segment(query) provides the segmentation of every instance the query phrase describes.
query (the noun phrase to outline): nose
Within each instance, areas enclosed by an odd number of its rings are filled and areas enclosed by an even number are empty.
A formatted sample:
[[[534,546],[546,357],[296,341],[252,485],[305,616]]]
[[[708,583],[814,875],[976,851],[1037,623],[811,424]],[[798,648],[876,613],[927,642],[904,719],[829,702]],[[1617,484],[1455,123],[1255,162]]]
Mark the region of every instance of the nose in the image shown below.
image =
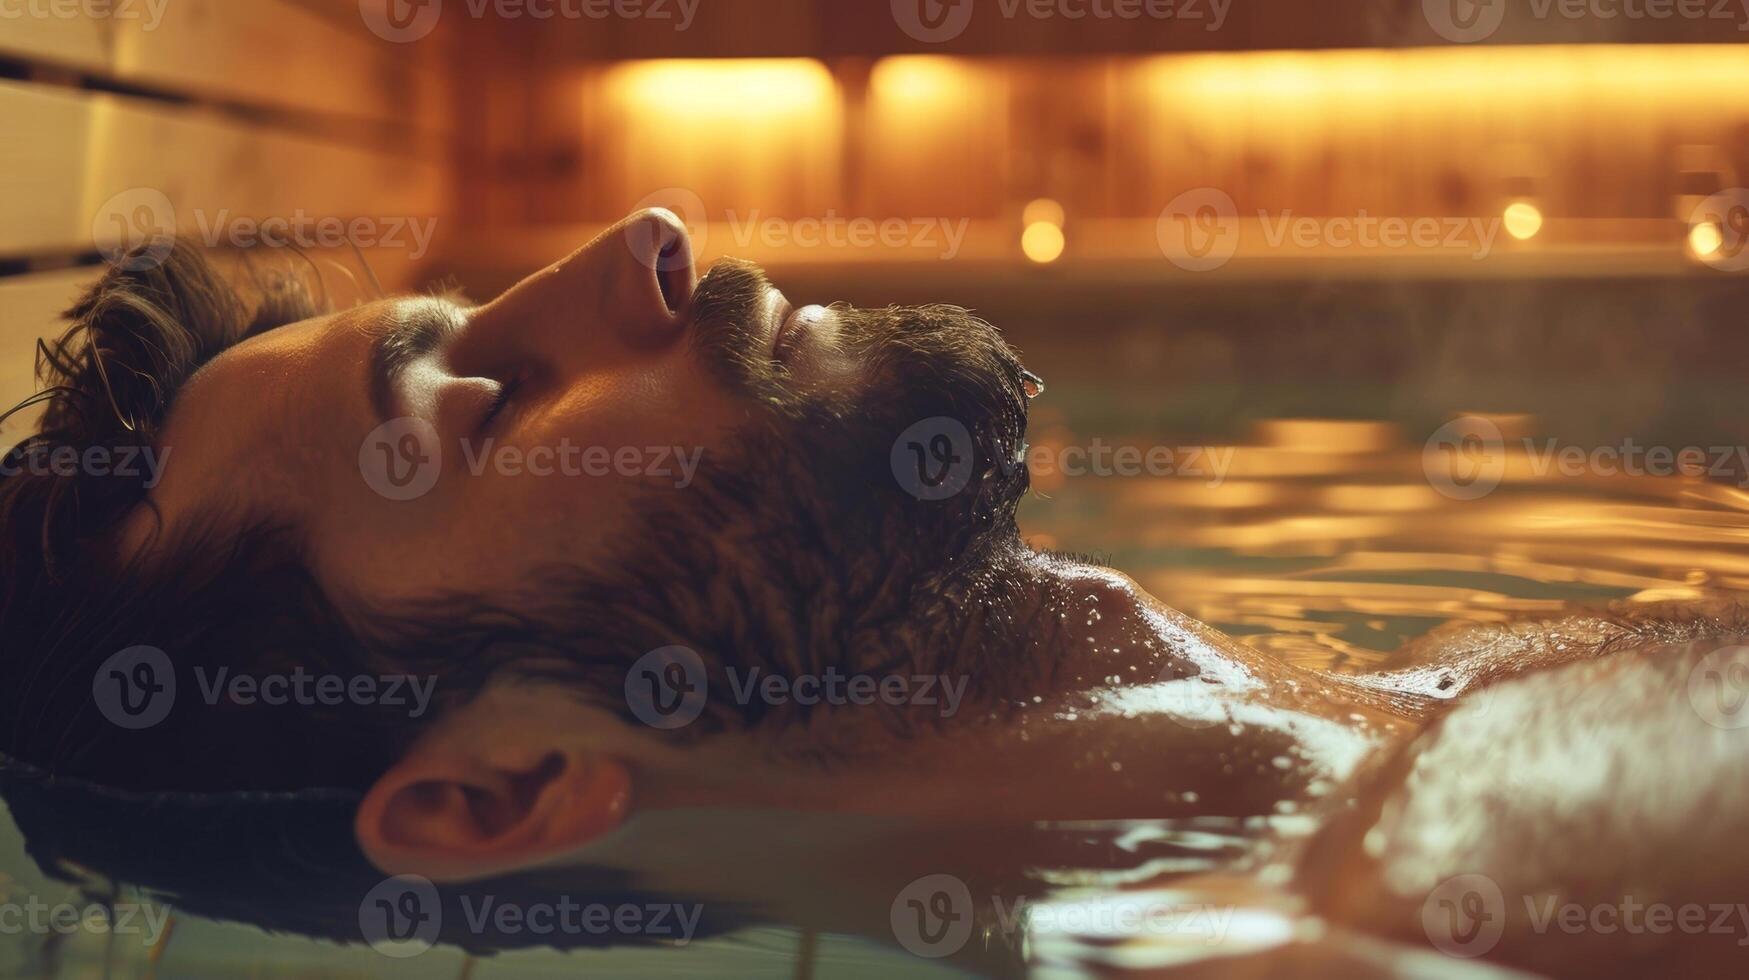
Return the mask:
[[[608,300],[607,321],[625,344],[636,349],[665,345],[682,329],[696,282],[696,276],[690,238],[682,221],[672,212],[661,207],[637,211],[609,229],[561,266],[580,260],[585,269],[599,262],[604,295]]]
[[[681,314],[690,300],[696,281],[690,237],[684,225],[674,213],[664,208],[649,208],[635,213],[621,222],[621,232],[630,251],[640,264],[652,272],[665,307],[673,317]]]
[[[612,356],[607,348],[618,347],[622,355],[665,348],[684,334],[696,280],[691,243],[684,224],[668,209],[652,208],[635,212],[606,230],[575,253],[516,285],[474,315],[481,336],[497,331],[485,329],[493,324],[523,332],[523,343],[533,343],[533,333],[551,337],[553,347],[575,355]]]

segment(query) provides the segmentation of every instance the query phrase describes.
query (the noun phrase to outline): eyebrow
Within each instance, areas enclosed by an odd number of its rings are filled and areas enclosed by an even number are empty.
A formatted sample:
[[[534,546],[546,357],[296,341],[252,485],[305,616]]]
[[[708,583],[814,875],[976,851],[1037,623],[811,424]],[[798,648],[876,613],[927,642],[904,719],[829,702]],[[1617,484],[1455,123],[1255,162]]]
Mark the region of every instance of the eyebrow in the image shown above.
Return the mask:
[[[453,311],[436,303],[405,304],[396,311],[395,324],[372,341],[367,363],[369,394],[372,403],[381,420],[386,421],[398,415],[397,396],[401,377],[412,364],[438,350],[459,325]]]

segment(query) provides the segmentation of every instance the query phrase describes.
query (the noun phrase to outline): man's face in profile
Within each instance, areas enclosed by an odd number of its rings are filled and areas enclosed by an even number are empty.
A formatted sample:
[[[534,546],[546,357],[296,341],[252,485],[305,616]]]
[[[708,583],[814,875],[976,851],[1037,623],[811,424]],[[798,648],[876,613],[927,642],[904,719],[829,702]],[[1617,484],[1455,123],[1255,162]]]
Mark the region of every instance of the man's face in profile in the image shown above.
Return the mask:
[[[993,535],[1012,534],[1012,510],[1025,476],[1012,462],[1025,430],[1020,366],[992,327],[958,309],[794,309],[756,268],[726,261],[697,280],[684,228],[666,211],[631,216],[568,259],[530,277],[488,305],[469,308],[439,297],[385,301],[268,331],[215,358],[181,393],[162,437],[169,464],[152,497],[169,534],[200,520],[279,524],[293,531],[321,584],[343,608],[364,612],[453,594],[535,609],[556,589],[637,592],[622,615],[650,618],[650,646],[675,636],[708,648],[716,603],[792,608],[798,593],[836,585],[838,603],[874,602],[893,573],[927,577]],[[963,456],[970,483],[947,500],[923,500],[894,477],[894,442],[908,427],[942,417],[956,434],[943,448]],[[784,614],[754,625],[767,646],[805,645],[806,617]],[[884,597],[892,616],[913,615],[915,596]],[[143,542],[154,519],[142,511],[129,531]]]

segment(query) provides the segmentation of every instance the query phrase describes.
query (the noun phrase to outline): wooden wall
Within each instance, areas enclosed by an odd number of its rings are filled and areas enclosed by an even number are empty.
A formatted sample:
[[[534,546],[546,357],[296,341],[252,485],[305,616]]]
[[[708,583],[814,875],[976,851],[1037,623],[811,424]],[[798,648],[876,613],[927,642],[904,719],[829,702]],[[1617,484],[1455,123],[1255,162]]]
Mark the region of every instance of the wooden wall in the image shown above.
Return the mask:
[[[453,107],[436,45],[393,46],[369,34],[358,18],[357,5],[317,0],[174,0],[133,6],[133,16],[104,18],[34,15],[0,18],[0,267],[0,405],[9,407],[32,391],[34,340],[60,330],[55,315],[103,270],[103,250],[121,235],[173,231],[222,249],[260,239],[252,223],[275,218],[303,226],[275,240],[326,246],[358,237],[386,289],[413,287],[423,258],[411,223],[443,230],[451,200],[450,132]],[[14,419],[0,434],[8,442],[23,434],[33,419]],[[299,262],[288,248],[266,250],[266,261]],[[336,258],[357,268],[350,247],[338,247]]]

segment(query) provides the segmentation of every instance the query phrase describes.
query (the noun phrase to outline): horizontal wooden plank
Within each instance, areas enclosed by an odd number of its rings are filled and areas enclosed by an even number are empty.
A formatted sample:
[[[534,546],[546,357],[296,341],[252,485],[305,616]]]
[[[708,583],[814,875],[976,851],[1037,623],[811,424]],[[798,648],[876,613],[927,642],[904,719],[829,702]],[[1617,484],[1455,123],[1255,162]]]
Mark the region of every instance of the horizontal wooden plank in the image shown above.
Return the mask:
[[[1696,4],[1598,3],[1573,16],[1569,4],[1515,3],[1438,4],[1404,0],[1156,0],[1150,3],[1080,0],[991,0],[946,4],[868,0],[709,0],[705,2],[644,0],[594,9],[624,9],[626,15],[504,19],[502,26],[522,36],[523,43],[553,63],[635,58],[775,57],[866,57],[907,53],[1001,56],[1444,46],[1454,43],[1551,44],[1742,43],[1741,4],[1709,0]],[[1474,26],[1459,27],[1452,19],[1477,7]]]
[[[323,245],[322,235],[338,235],[365,246],[404,247],[416,261],[430,248],[435,219],[447,202],[447,172],[441,164],[241,123],[209,110],[165,107],[147,100],[69,91],[15,82],[0,82],[0,117],[15,137],[0,143],[0,257],[90,252],[118,234],[173,231],[213,246],[248,244],[233,237],[242,222],[275,218],[287,225],[281,236]]]
[[[350,27],[285,0],[127,0],[110,17],[58,16],[56,4],[41,0],[34,6],[20,6],[18,16],[0,16],[0,54],[28,62],[58,66],[131,85],[247,105],[370,120],[432,132],[445,130],[448,106],[436,46],[394,45],[372,34],[356,13]]]

